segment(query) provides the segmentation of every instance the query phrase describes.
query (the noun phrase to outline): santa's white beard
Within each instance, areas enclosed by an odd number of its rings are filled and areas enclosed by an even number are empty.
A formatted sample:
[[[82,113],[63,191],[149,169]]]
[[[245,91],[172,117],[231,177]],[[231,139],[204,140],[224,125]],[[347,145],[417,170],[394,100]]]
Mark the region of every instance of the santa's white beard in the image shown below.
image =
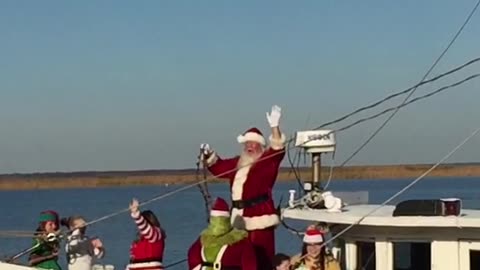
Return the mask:
[[[242,151],[241,155],[240,153],[240,157],[238,163],[238,167],[240,168],[253,165],[260,157],[262,153],[259,153],[251,154],[245,151]]]

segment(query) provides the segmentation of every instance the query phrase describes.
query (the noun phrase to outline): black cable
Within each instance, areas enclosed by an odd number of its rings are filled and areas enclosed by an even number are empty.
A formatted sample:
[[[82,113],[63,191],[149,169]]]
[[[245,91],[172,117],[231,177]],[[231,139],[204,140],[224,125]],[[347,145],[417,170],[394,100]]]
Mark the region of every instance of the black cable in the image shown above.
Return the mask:
[[[468,23],[480,4],[480,0],[479,0],[474,7],[462,25],[448,45],[440,55],[434,62],[430,68],[420,81],[421,84],[431,72],[441,59],[446,53],[456,40],[463,30]],[[341,164],[341,167],[347,163],[358,153],[379,133],[381,129],[383,129],[390,120],[394,117],[401,107],[402,106],[398,106],[394,112],[372,133],[370,137]],[[400,105],[404,105],[407,101],[414,93],[417,89],[418,86],[416,86],[403,101]]]

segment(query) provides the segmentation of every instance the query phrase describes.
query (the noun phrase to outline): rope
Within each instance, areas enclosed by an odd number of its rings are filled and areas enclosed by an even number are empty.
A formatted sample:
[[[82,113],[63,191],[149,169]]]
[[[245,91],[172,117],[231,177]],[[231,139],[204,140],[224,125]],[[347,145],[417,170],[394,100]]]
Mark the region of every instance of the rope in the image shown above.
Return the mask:
[[[429,93],[423,96],[418,97],[402,105],[388,109],[384,111],[373,116],[361,119],[351,124],[336,130],[332,130],[332,131],[325,135],[326,136],[335,132],[343,131],[359,124],[366,121],[373,119],[399,107],[404,107],[415,102],[425,98],[429,97],[453,87],[460,85],[470,80],[480,76],[480,74],[476,74],[456,83],[441,88],[435,91]],[[207,178],[201,181],[186,185],[170,192],[152,198],[146,201],[139,204],[139,206],[145,205],[155,201],[160,200],[196,186],[201,183],[203,183],[212,180]],[[220,178],[247,166],[250,166],[255,163],[272,158],[278,155],[282,154],[291,149],[286,147],[281,150],[265,156],[260,158],[255,161],[224,172],[214,176],[216,178]],[[86,223],[84,226],[91,225],[129,211],[129,208],[125,208],[120,210],[104,216]],[[295,138],[293,137],[286,141],[286,143],[292,142]],[[306,140],[303,144],[307,143],[312,140]],[[320,128],[318,126],[315,130]]]
[[[187,259],[182,259],[180,260],[165,266],[164,269],[165,269],[181,264],[187,261]]]
[[[3,230],[5,231],[0,231],[0,237],[8,238],[12,237],[17,238],[15,237],[22,238],[22,237],[29,238],[40,237],[40,235],[44,232],[35,232],[27,231],[9,230]]]
[[[405,104],[407,101],[414,93],[417,89],[416,86],[407,96],[403,101],[389,117],[377,128],[365,142],[346,159],[341,165],[342,167],[347,163],[369,143],[386,125],[397,113],[401,107],[400,106]],[[446,53],[456,40],[470,20],[472,16],[473,16],[477,9],[480,4],[480,0],[479,0],[474,7],[462,25],[448,45],[440,55],[434,62],[427,72],[420,81],[420,83],[426,79],[426,78],[431,72],[441,59]]]
[[[325,190],[327,190],[328,187],[331,182],[333,174],[333,170],[335,165],[335,155],[336,151],[335,150],[332,154],[332,159],[329,171],[329,176],[327,181],[324,187],[322,188]]]
[[[201,159],[203,155],[203,151],[201,149],[197,160],[196,167],[196,180],[198,184],[198,187],[201,193],[204,200],[206,216],[206,220],[208,224],[209,221],[210,213],[209,214],[211,203],[211,198],[210,194],[208,190],[208,186],[206,182],[200,183],[200,167]],[[205,166],[202,166],[203,176],[204,181],[207,177],[206,170]]]
[[[295,160],[292,160],[290,153],[290,151],[286,151],[287,159],[290,165],[293,172],[298,185],[297,193],[298,191],[300,194],[300,190],[303,190],[302,182],[300,172],[295,166]],[[291,145],[291,141],[290,140],[287,144],[287,148],[289,149],[291,148],[290,143]]]

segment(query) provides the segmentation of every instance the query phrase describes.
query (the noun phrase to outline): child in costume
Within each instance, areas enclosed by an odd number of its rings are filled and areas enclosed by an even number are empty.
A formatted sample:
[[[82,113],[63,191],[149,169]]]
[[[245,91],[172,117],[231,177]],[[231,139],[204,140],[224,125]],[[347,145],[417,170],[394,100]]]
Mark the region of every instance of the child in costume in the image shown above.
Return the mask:
[[[208,227],[203,231],[198,239],[193,243],[188,252],[188,270],[211,270],[216,269],[227,270],[231,269],[246,270],[254,270],[259,269],[253,245],[249,240],[247,231],[233,228],[230,222],[230,214],[228,204],[222,199],[218,197],[210,212],[210,219]]]
[[[319,229],[314,226],[309,226],[304,236],[303,240],[303,244],[302,251],[301,255],[296,258],[292,258],[294,270],[341,270],[340,265],[338,261],[330,254],[326,250],[324,246],[322,248],[322,244],[325,240],[324,235]]]
[[[55,237],[52,239],[46,237],[55,233],[59,228],[59,217],[57,213],[50,210],[41,212],[39,218],[39,224],[37,229],[38,235],[33,241],[33,245],[35,248],[30,252],[29,259],[29,265],[38,268],[54,270],[62,270],[58,263],[59,245],[59,240]]]
[[[101,259],[104,255],[104,250],[102,242],[96,238],[92,239],[86,236],[86,222],[82,216],[72,216],[66,220],[62,220],[63,224],[68,227],[71,233],[67,238],[66,248],[68,268],[70,270],[91,270],[92,268],[94,258]]]
[[[138,230],[138,238],[132,243],[130,251],[130,263],[127,267],[127,270],[159,270],[164,269],[162,264],[165,246],[165,241],[166,235],[154,213],[149,210],[139,211],[139,202],[135,199],[133,199],[130,205],[131,216],[135,222]]]

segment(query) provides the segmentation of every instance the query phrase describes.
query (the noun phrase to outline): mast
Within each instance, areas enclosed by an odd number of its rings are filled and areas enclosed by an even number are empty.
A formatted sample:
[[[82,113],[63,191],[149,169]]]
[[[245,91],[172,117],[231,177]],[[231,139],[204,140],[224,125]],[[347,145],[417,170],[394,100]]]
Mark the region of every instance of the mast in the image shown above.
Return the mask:
[[[311,155],[312,172],[310,181],[304,184],[304,191],[306,192],[308,206],[312,208],[322,208],[325,206],[322,195],[324,191],[321,185],[321,154],[334,152],[336,147],[335,135],[332,130],[308,130],[306,131],[298,131],[296,134],[295,146],[303,148]]]
[[[312,162],[312,178],[310,182],[312,188],[317,188],[321,189],[321,154],[326,153],[334,152],[336,147],[335,135],[332,130],[310,130],[306,131],[297,131],[296,136],[295,146],[300,147],[305,149],[307,153],[311,154]]]

